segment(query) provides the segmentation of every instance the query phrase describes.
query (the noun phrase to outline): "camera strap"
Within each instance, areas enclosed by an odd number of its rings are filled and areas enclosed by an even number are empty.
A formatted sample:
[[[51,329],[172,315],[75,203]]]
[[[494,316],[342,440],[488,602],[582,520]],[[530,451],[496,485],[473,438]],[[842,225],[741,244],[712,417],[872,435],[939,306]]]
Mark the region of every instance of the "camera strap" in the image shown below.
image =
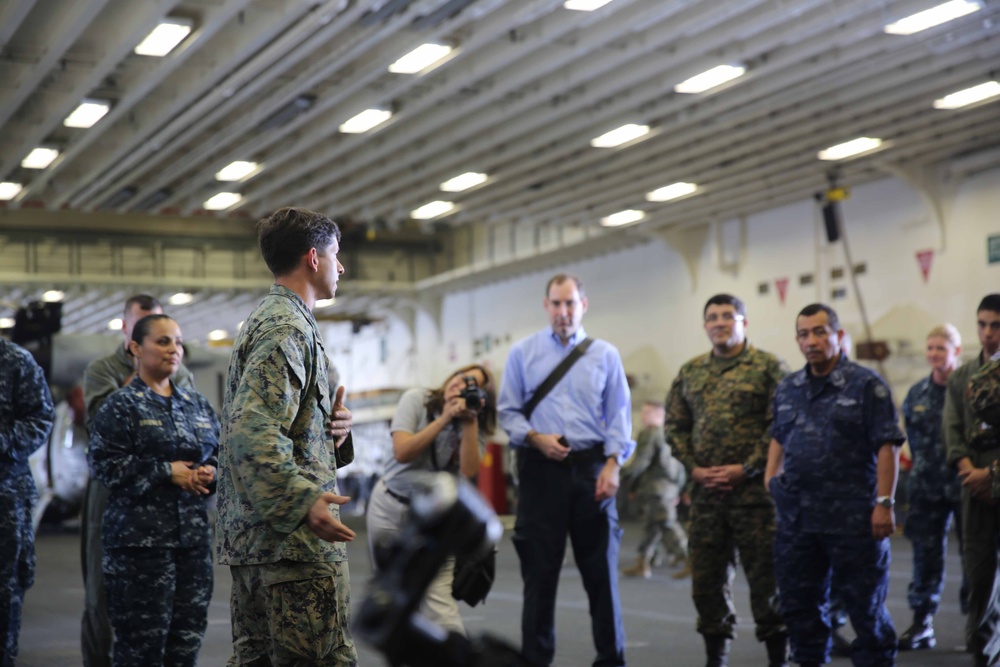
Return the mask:
[[[588,337],[579,343],[575,347],[546,378],[541,384],[523,408],[523,414],[526,420],[530,420],[532,414],[537,406],[561,380],[575,363],[584,355],[594,339]]]

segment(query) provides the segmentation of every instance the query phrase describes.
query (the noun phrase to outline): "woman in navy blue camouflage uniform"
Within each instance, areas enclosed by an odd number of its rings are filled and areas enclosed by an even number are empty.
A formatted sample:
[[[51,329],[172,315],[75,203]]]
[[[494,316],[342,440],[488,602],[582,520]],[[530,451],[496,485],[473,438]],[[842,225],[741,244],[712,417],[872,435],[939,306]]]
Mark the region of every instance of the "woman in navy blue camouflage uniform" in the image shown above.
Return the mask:
[[[195,665],[207,622],[207,611],[212,592],[212,564],[207,499],[213,491],[218,450],[219,422],[206,397],[175,385],[171,379],[182,361],[181,330],[175,321],[164,315],[149,315],[135,324],[129,348],[138,361],[137,379],[110,396],[95,417],[90,444],[89,458],[93,474],[111,490],[104,516],[102,565],[107,583],[109,614],[115,635],[113,662],[114,667],[164,665]]]

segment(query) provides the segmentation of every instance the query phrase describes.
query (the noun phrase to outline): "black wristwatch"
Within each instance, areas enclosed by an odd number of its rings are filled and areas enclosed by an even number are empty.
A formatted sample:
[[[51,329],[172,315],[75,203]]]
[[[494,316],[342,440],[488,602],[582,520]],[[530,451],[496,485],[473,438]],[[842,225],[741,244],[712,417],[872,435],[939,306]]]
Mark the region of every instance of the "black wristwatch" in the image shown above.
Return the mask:
[[[876,505],[879,505],[886,508],[890,509],[894,507],[894,498],[890,496],[877,496],[875,500]]]

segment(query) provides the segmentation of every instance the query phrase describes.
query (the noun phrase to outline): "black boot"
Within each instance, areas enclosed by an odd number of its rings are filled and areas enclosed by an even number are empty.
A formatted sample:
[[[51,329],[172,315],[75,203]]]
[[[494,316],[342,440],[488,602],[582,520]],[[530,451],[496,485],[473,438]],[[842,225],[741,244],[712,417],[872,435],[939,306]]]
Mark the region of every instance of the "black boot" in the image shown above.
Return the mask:
[[[730,639],[726,637],[705,635],[704,638],[706,648],[707,660],[706,667],[728,667],[728,657],[730,646]]]
[[[933,618],[931,614],[915,614],[913,624],[899,637],[898,646],[900,651],[928,649],[933,648],[936,644],[933,626]]]
[[[781,634],[766,638],[765,643],[768,656],[768,667],[787,667],[788,663],[788,638],[786,634]]]

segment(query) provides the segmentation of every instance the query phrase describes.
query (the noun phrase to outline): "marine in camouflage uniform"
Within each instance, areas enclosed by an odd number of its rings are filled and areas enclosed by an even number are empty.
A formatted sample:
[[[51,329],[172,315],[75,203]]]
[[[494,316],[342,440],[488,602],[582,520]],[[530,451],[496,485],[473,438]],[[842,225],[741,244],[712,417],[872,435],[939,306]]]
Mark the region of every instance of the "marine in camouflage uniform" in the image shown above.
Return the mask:
[[[54,422],[54,409],[52,399],[42,371],[29,353],[13,343],[0,339],[0,647],[0,667],[13,667],[17,657],[22,608],[25,592],[34,582],[35,556],[31,511],[39,496],[29,468],[28,457],[46,442]]]
[[[173,383],[170,398],[157,394],[138,376],[128,386],[109,396],[93,421],[88,458],[96,478],[110,490],[102,524],[103,560],[109,615],[115,634],[113,661],[115,667],[159,665],[195,665],[207,623],[207,613],[213,587],[210,526],[208,516],[208,496],[188,492],[172,481],[171,461],[193,462],[194,466],[217,466],[219,422],[206,397]]]
[[[693,480],[689,552],[692,575],[692,595],[698,614],[697,629],[705,638],[710,664],[725,664],[729,640],[735,637],[736,613],[731,594],[738,553],[751,589],[751,609],[756,625],[756,638],[768,645],[770,664],[783,665],[787,637],[785,625],[778,611],[772,547],[774,535],[774,507],[761,482],[770,440],[771,402],[776,386],[788,369],[775,355],[757,349],[741,336],[744,314],[743,303],[727,294],[711,298],[705,308],[706,329],[713,343],[713,351],[685,363],[674,381],[666,401],[666,435],[676,457],[683,463]],[[732,327],[729,340],[738,353],[727,358],[715,353],[727,336],[725,329],[718,341],[715,337],[721,321]],[[700,469],[731,475],[731,481],[722,487],[699,482]]]
[[[884,603],[888,592],[892,509],[876,503],[877,493],[885,493],[884,505],[891,505],[896,468],[896,448],[905,440],[888,387],[878,374],[849,360],[833,342],[839,327],[835,313],[827,320],[818,305],[806,307],[797,320],[798,338],[810,364],[781,381],[774,398],[773,438],[768,464],[769,488],[778,511],[774,555],[783,616],[789,627],[793,661],[807,666],[829,662],[831,643],[830,580],[838,582],[838,589],[857,635],[851,657],[855,667],[889,667],[895,664],[896,633]],[[833,369],[818,375],[813,373],[812,364],[819,364],[813,350],[827,341],[830,345],[822,352]],[[817,328],[824,328],[822,344],[810,342]]]
[[[308,304],[291,288],[278,283],[246,320],[234,344],[223,411],[216,535],[218,562],[229,565],[234,579],[231,603],[234,649],[229,665],[316,665],[341,667],[357,664],[357,655],[349,627],[350,599],[346,544],[320,539],[307,522],[311,508],[337,489],[336,468],[353,460],[353,446],[350,436],[331,454],[326,433],[337,406],[330,396],[328,363],[321,334]],[[283,209],[260,223],[262,252],[265,246],[265,225],[294,225],[313,213],[299,209]],[[316,258],[308,246],[301,250],[323,271],[327,249],[316,248]],[[333,520],[339,524],[339,507],[335,504],[328,506]],[[334,244],[331,261],[341,271]],[[323,217],[335,232],[337,227]]]
[[[943,427],[948,463],[956,467],[963,482],[962,497],[962,514],[964,545],[963,561],[969,584],[968,612],[965,635],[969,652],[973,654],[975,665],[992,665],[1000,656],[1000,573],[997,568],[1000,557],[1000,510],[990,497],[990,465],[1000,457],[1000,438],[995,428],[976,412],[967,392],[977,395],[971,384],[972,378],[988,365],[989,359],[1000,345],[1000,294],[990,294],[982,300],[977,311],[979,337],[983,348],[980,354],[954,371],[949,378],[945,403]],[[988,373],[979,377],[990,377]]]

